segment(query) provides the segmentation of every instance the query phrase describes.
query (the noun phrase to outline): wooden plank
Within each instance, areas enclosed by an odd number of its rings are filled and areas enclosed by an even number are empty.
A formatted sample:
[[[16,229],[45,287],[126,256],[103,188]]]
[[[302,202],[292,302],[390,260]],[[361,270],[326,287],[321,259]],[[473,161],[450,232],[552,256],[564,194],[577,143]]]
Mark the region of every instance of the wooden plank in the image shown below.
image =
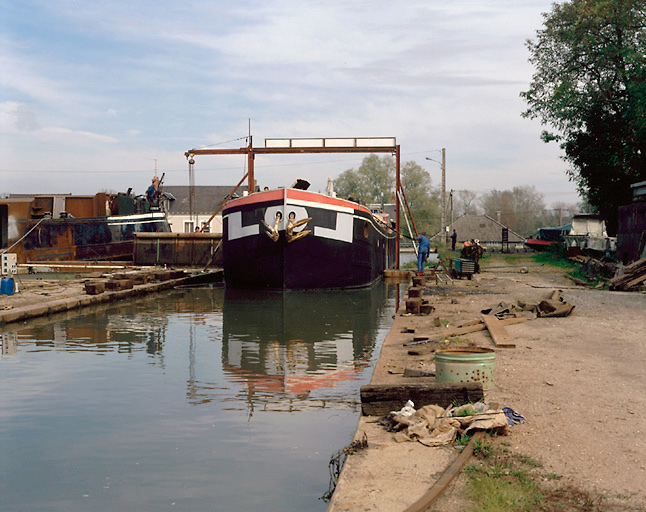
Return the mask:
[[[641,283],[645,281],[646,281],[646,274],[643,275],[638,277],[632,280],[624,285],[624,288],[628,289]]]
[[[459,328],[473,325],[477,325],[482,323],[482,320],[480,319],[476,320],[473,320],[462,322],[456,325],[456,328]]]
[[[433,404],[443,407],[447,407],[453,403],[460,403],[475,402],[481,399],[484,395],[481,382],[466,383],[445,383],[429,382],[427,383],[420,383],[396,385],[389,384],[373,385],[365,385],[360,388],[362,414],[368,416],[383,416],[394,410],[400,410],[409,399],[414,402],[416,409]]]
[[[414,341],[404,344],[404,346],[410,346],[417,345],[434,341],[439,341],[444,339],[448,337],[461,335],[479,331],[484,330],[485,328],[484,324],[480,322],[479,324],[473,325],[468,325],[464,327],[456,328],[444,331],[440,334],[435,335],[430,337],[423,341]]]
[[[646,258],[642,258],[624,267],[624,271],[629,273],[633,271],[635,269],[644,265],[646,266]]]
[[[482,319],[461,323],[462,327],[457,327],[453,329],[447,330],[440,334],[430,336],[426,339],[422,341],[415,341],[404,343],[404,346],[411,346],[423,344],[435,341],[440,341],[452,336],[456,336],[484,330],[486,327]],[[512,317],[497,321],[504,325],[509,325],[526,322],[529,318],[520,317]],[[495,319],[496,317],[490,315],[485,315]]]
[[[483,321],[487,328],[496,347],[503,348],[516,348],[515,344],[511,343],[512,339],[508,334],[501,321],[492,315],[482,315]]]

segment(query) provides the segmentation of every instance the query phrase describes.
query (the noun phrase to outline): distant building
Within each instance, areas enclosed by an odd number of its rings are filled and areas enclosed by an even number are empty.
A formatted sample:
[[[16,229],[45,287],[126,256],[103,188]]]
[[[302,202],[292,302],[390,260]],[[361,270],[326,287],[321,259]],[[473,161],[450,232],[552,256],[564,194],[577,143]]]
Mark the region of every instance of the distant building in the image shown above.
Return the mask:
[[[502,245],[502,233],[506,226],[486,215],[464,215],[453,222],[451,232],[447,233],[449,238],[454,228],[456,230],[457,240],[460,244],[467,240],[478,239],[481,245],[491,247],[497,247]],[[525,237],[507,228],[508,240],[509,244],[514,246],[523,244]],[[439,232],[430,239],[434,241],[440,241],[443,233]]]
[[[222,233],[222,219],[221,212],[208,222],[210,217],[218,210],[224,200],[233,190],[234,186],[194,186],[193,211],[191,216],[190,200],[189,196],[190,186],[173,186],[163,185],[162,190],[166,211],[172,232],[181,233],[194,232],[207,224],[205,231],[213,233]],[[241,197],[247,185],[238,188],[233,197]]]

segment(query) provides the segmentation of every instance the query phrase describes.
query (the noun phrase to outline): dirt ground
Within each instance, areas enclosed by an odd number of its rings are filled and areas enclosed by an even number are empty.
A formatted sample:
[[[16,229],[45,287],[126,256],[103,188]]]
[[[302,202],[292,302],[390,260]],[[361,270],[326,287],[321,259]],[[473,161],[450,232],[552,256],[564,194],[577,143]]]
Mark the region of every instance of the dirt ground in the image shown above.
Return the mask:
[[[575,286],[561,271],[539,265],[526,265],[527,273],[520,273],[520,267],[485,268],[471,280],[457,280],[451,285],[428,285],[424,296],[437,308],[429,317],[397,315],[373,376],[372,383],[402,382],[403,368],[435,369],[431,356],[409,356],[402,344],[412,335],[400,334],[402,326],[415,327],[415,336],[440,333],[443,328],[432,325],[435,316],[450,324],[478,318],[482,309],[515,299],[536,302],[557,289],[563,290],[564,299],[575,306],[573,313],[565,318],[541,318],[506,327],[517,348],[496,350],[495,387],[486,393],[486,400],[510,407],[524,416],[526,423],[512,427],[504,439],[510,450],[539,461],[545,474],[559,475],[550,485],[572,485],[586,492],[602,494],[606,510],[646,510],[646,350],[646,294],[638,292],[612,292]],[[348,458],[329,510],[404,510],[429,488],[456,454],[453,448],[428,448],[416,443],[394,443],[370,417],[360,419],[357,433],[367,432],[370,446],[365,452]],[[465,496],[466,476],[460,475],[432,510],[470,510]],[[479,346],[494,348],[486,330],[460,337]]]

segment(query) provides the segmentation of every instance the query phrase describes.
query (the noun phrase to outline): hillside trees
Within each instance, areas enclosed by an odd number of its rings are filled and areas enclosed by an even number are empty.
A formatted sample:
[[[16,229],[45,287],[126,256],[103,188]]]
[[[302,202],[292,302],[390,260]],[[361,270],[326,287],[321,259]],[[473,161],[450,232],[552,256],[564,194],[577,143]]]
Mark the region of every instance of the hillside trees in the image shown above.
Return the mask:
[[[543,131],[543,141],[558,141],[571,167],[568,173],[588,202],[600,212],[607,222],[609,233],[615,233],[618,206],[631,202],[630,183],[646,180],[646,0],[571,0],[558,4],[554,2],[552,12],[544,14],[544,27],[537,32],[536,40],[526,42],[535,71],[529,89],[521,93],[528,106],[522,116],[539,119],[545,125],[550,125],[554,132]]]

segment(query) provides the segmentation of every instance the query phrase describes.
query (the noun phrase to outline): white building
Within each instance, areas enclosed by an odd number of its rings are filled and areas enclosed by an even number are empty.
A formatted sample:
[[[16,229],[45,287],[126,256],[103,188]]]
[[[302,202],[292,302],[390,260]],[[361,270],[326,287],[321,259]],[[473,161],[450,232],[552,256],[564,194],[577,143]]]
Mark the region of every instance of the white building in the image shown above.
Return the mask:
[[[173,233],[183,233],[194,232],[203,227],[208,221],[208,227],[203,231],[213,233],[222,233],[222,220],[221,211],[209,222],[209,218],[219,209],[226,197],[230,194],[235,186],[193,186],[194,191],[192,215],[191,211],[189,194],[190,186],[163,186],[162,190],[165,209]],[[243,190],[246,190],[246,185],[238,188],[232,197],[238,197],[243,195]]]

